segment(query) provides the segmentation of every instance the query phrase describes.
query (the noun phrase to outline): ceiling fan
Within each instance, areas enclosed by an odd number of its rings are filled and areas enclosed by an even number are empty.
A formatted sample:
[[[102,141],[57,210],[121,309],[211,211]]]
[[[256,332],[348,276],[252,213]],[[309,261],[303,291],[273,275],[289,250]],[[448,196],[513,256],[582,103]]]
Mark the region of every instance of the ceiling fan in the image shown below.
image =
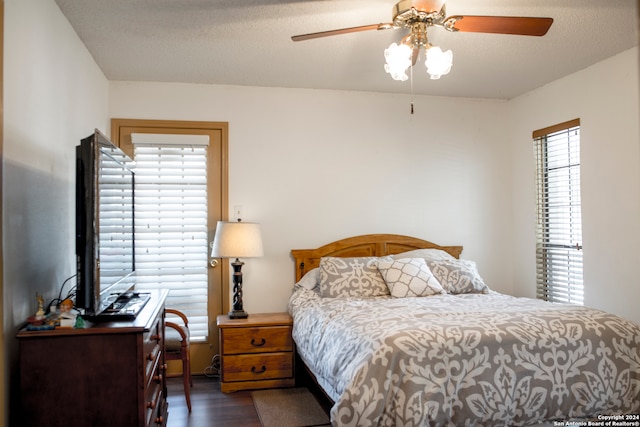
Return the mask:
[[[384,68],[397,80],[407,80],[406,69],[417,62],[421,46],[427,51],[427,67],[435,72],[429,71],[432,79],[448,73],[451,66],[451,51],[442,52],[440,48],[433,48],[429,43],[427,37],[427,27],[440,27],[452,32],[465,32],[486,33],[533,36],[542,36],[546,34],[553,22],[553,18],[535,17],[488,16],[464,15],[446,16],[446,9],[445,0],[401,0],[394,6],[392,22],[368,25],[297,35],[291,37],[294,42],[324,37],[371,30],[407,29],[411,32],[401,40],[400,46],[394,43],[385,52],[387,63]]]

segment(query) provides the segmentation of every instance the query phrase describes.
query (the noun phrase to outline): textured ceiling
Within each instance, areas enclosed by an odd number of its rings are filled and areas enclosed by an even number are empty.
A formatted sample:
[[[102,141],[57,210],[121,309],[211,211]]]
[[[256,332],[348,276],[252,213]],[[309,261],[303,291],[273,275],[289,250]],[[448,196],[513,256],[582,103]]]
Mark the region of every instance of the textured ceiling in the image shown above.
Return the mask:
[[[284,0],[55,0],[109,80],[176,82],[409,93],[434,95],[509,99],[638,45],[638,3],[633,0],[447,0],[447,15],[492,15],[552,17],[555,21],[545,37],[535,37],[470,33],[451,33],[439,28],[431,28],[428,34],[431,43],[453,51],[453,67],[450,73],[438,80],[430,80],[422,65],[414,70],[413,83],[393,81],[383,68],[383,51],[390,43],[400,41],[405,30],[370,31],[297,42],[290,41],[292,35],[391,21],[394,0],[324,0],[306,1]]]

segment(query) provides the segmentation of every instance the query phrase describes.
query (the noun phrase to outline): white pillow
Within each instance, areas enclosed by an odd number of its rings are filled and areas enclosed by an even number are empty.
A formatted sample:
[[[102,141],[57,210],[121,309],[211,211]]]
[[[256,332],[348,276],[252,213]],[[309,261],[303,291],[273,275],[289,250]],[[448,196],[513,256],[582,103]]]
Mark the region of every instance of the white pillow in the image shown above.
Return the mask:
[[[423,258],[406,258],[387,261],[379,261],[378,268],[387,285],[392,296],[397,298],[410,297],[417,297],[428,296],[446,293],[427,265]]]
[[[317,286],[319,282],[319,268],[314,268],[305,274],[296,285],[297,285],[309,290],[313,290]]]
[[[418,258],[422,258],[428,261],[455,260],[456,258],[451,255],[447,252],[443,250],[431,248],[426,249],[417,249],[393,255],[392,256],[393,259]]]

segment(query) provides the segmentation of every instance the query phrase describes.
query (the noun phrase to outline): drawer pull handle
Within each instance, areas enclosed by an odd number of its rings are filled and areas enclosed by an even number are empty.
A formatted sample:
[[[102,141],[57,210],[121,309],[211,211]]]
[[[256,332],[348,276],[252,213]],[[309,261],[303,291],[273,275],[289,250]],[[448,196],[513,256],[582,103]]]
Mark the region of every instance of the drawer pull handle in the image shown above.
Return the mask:
[[[251,342],[251,346],[252,345],[256,347],[260,347],[265,345],[266,343],[266,341],[263,337],[260,342],[256,342],[254,338],[252,338]]]
[[[252,365],[251,372],[255,374],[260,374],[265,372],[266,370],[266,366],[263,365],[260,371],[256,370],[256,367]]]
[[[154,361],[156,358],[159,352],[159,347],[155,347],[147,356],[147,360],[152,361]]]

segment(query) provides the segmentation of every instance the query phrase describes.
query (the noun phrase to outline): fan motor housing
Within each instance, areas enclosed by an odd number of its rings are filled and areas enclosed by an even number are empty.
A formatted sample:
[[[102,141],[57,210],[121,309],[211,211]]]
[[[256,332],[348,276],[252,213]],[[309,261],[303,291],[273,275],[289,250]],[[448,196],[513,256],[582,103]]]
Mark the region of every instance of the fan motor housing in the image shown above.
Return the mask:
[[[395,28],[411,28],[416,23],[420,22],[429,25],[434,25],[441,24],[446,15],[445,0],[402,0],[393,7],[393,23]]]

